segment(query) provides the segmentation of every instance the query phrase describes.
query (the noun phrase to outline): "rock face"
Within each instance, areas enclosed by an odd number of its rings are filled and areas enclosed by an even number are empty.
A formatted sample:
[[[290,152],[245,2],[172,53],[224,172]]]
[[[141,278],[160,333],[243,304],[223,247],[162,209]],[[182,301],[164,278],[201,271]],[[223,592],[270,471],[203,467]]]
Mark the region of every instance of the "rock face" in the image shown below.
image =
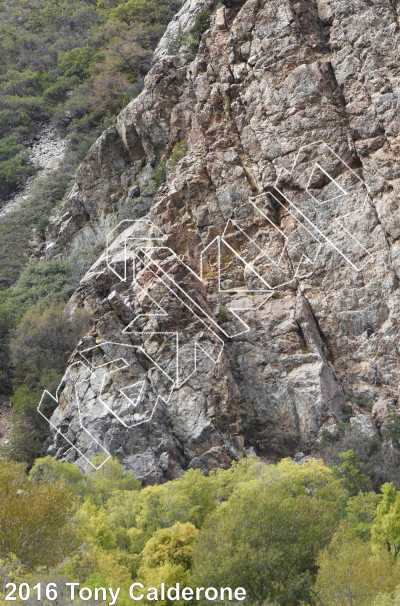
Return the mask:
[[[64,157],[67,147],[67,140],[63,138],[53,123],[43,126],[34,140],[24,140],[23,145],[30,150],[30,161],[39,172],[41,177],[53,170],[57,169]],[[17,210],[21,202],[27,199],[35,180],[35,177],[28,177],[22,185],[18,189],[18,191],[3,201],[0,191],[0,223],[4,221],[4,217],[10,212]]]
[[[400,97],[397,51],[400,40],[396,3],[357,1],[225,0],[219,9],[216,2],[188,0],[160,43],[143,93],[129,104],[95,144],[78,170],[75,189],[48,230],[47,258],[64,257],[108,238],[108,250],[85,276],[70,303],[70,314],[80,305],[93,310],[95,327],[78,346],[58,396],[59,406],[51,419],[55,431],[51,454],[84,465],[96,452],[111,452],[146,483],[177,477],[189,466],[205,470],[229,465],[234,458],[252,448],[265,458],[312,451],[321,428],[340,423],[346,404],[367,393],[371,402],[392,398],[400,383],[398,342],[400,254],[400,211],[397,192],[400,186],[398,102]],[[165,54],[179,27],[187,33],[200,9],[214,11],[195,60]],[[378,374],[376,385],[372,380],[374,367]]]
[[[175,16],[169,24],[163,37],[160,41],[154,54],[156,60],[166,56],[168,53],[168,45],[179,35],[180,31],[184,34],[187,34],[195,22],[196,16],[203,11],[212,11],[217,3],[213,0],[189,0],[184,3],[182,9]]]

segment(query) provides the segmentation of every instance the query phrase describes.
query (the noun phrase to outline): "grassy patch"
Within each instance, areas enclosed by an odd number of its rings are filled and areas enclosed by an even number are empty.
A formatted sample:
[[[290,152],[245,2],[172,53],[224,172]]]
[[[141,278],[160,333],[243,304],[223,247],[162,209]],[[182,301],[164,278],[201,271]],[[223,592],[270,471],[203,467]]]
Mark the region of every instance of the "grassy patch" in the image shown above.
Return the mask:
[[[217,320],[219,324],[221,324],[228,321],[228,311],[224,306],[220,305],[219,308],[217,315]]]
[[[368,398],[364,397],[356,400],[355,401],[355,402],[358,406],[367,410],[368,411],[372,411],[373,405],[374,407],[374,402],[370,401]]]
[[[0,225],[0,289],[6,288],[15,283],[26,264],[29,256],[29,242],[35,231],[39,228],[38,224],[43,218],[51,215],[55,208],[63,199],[70,189],[73,175],[69,166],[54,171],[44,178],[37,180],[27,200],[22,202],[19,209],[9,213]],[[43,237],[44,222],[42,221],[40,227],[40,237]]]

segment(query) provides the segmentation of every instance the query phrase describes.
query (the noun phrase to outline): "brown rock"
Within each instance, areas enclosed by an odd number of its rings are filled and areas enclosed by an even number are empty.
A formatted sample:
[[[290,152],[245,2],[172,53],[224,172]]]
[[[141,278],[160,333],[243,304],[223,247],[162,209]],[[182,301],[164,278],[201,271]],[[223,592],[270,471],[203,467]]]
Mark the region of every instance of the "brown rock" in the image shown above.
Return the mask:
[[[128,431],[115,425],[111,415],[89,420],[95,434],[127,465],[132,464],[146,483],[179,476],[189,465],[205,470],[226,465],[244,449],[254,447],[261,456],[272,457],[311,451],[323,426],[330,431],[342,418],[342,404],[367,395],[378,417],[384,415],[384,403],[400,383],[399,342],[400,259],[399,250],[400,131],[397,51],[400,35],[391,5],[345,0],[339,3],[277,0],[226,1],[213,18],[193,62],[184,55],[166,56],[167,46],[180,26],[188,32],[199,10],[214,10],[216,2],[188,0],[160,43],[153,68],[146,77],[145,89],[118,117],[114,126],[102,135],[78,170],[76,187],[48,230],[47,257],[65,257],[105,237],[119,222],[115,211],[125,209],[132,220],[142,219],[145,211],[154,226],[152,234],[137,228],[137,240],[130,239],[129,272],[136,263],[137,283],[124,282],[99,262],[82,282],[73,300],[95,310],[96,325],[88,338],[97,343],[104,339],[119,342],[134,309],[139,336],[124,334],[123,345],[143,348],[130,357],[142,366],[139,374],[155,390],[164,386],[146,355],[170,370],[175,355],[169,342],[143,338],[146,332],[183,332],[186,340],[185,377],[194,366],[190,352],[199,345],[214,351],[216,341],[208,338],[212,326],[224,343],[224,351],[215,365],[207,355],[187,382],[176,388],[172,399],[158,408],[150,424]],[[166,162],[167,182],[157,192],[153,175],[183,140],[189,149],[176,165]],[[191,307],[176,301],[177,289],[190,297],[205,315],[194,318]],[[156,268],[146,267],[133,251],[154,249]],[[375,431],[369,420],[354,417],[353,425],[370,434]],[[135,187],[134,197],[143,205],[131,207],[125,189]],[[71,425],[76,445],[83,439],[79,426]],[[372,368],[378,367],[378,385],[372,385]],[[161,250],[159,246],[171,248],[180,258]],[[220,255],[214,238],[222,236]],[[368,324],[374,329],[369,339],[366,334]],[[195,277],[203,269],[202,281]],[[142,469],[149,464],[149,476]]]

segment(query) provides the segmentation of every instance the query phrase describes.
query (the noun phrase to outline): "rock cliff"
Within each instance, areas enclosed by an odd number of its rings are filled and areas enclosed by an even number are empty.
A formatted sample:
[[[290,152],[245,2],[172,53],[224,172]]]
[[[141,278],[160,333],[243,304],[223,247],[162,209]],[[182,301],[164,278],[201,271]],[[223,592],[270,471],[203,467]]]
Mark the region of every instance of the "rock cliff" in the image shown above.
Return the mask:
[[[268,459],[314,449],[322,430],[331,431],[348,413],[348,401],[389,402],[400,385],[398,341],[399,332],[400,220],[398,193],[400,186],[398,101],[400,93],[398,53],[400,37],[397,1],[371,0],[224,0],[223,6],[211,0],[188,0],[170,25],[155,54],[155,62],[146,79],[144,91],[123,110],[112,127],[103,133],[77,171],[75,186],[63,208],[48,228],[46,258],[63,258],[104,241],[107,250],[85,276],[68,306],[71,314],[81,306],[93,311],[94,327],[78,345],[56,398],[58,406],[51,420],[54,431],[50,454],[83,465],[98,451],[114,454],[144,482],[163,481],[181,475],[184,469],[224,467],[241,454],[255,451]],[[168,44],[182,31],[187,37],[197,14],[206,9],[213,16],[194,60],[189,59],[184,45],[176,56],[167,55]]]

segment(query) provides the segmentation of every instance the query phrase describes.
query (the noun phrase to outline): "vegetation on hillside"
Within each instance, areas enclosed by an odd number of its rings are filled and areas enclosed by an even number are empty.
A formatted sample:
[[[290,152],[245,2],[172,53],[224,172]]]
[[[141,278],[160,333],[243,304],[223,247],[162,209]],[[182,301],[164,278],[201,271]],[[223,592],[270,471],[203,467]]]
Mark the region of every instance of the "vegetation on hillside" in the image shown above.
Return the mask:
[[[0,1],[0,199],[4,199],[26,176],[36,173],[29,161],[29,145],[45,121],[53,119],[69,138],[69,151],[60,169],[38,182],[28,199],[23,202],[21,211],[11,213],[0,224],[0,289],[13,285],[27,262],[28,242],[34,233],[43,238],[49,217],[61,203],[70,189],[77,164],[82,161],[92,143],[114,120],[118,112],[143,89],[144,76],[150,68],[152,53],[171,18],[181,6],[181,0],[97,0],[31,0]]]
[[[189,31],[190,36],[186,39],[181,28],[179,28],[176,36],[170,43],[168,49],[168,55],[178,55],[182,47],[190,60],[194,59],[198,51],[203,33],[209,28],[211,20],[211,14],[207,11],[201,11],[196,17],[194,26]],[[216,8],[220,8],[219,4]]]
[[[366,437],[343,423],[334,439],[328,432],[318,447],[321,460],[311,459],[301,465],[287,459],[269,466],[256,459],[243,459],[227,470],[212,471],[207,477],[198,470],[189,470],[181,479],[145,488],[114,459],[85,475],[78,466],[42,457],[49,427],[36,410],[44,387],[54,394],[73,348],[91,324],[87,313],[77,313],[71,323],[64,309],[81,276],[82,265],[57,261],[30,263],[26,243],[33,237],[43,238],[49,219],[71,190],[76,164],[82,160],[94,139],[141,90],[153,50],[172,15],[180,8],[180,0],[0,0],[0,196],[9,194],[25,176],[33,174],[27,144],[45,120],[55,119],[71,140],[67,156],[58,171],[37,180],[27,200],[0,225],[0,395],[9,395],[13,404],[13,431],[0,459],[0,598],[5,598],[6,583],[80,583],[87,587],[122,587],[117,605],[133,604],[127,589],[134,581],[159,589],[161,583],[193,587],[245,587],[247,594],[246,603],[273,606],[396,606],[400,599],[400,414],[394,410],[382,430],[383,437]],[[201,12],[185,41],[181,30],[170,45],[169,54],[178,54],[183,44],[190,57],[195,55],[211,15]],[[158,188],[187,152],[186,141],[177,142],[169,158],[162,158],[153,186]],[[242,415],[243,426],[262,440],[264,428],[247,408]],[[226,321],[227,311],[221,306],[218,313],[219,323]],[[171,600],[158,600],[164,606],[171,606]],[[16,598],[15,603],[37,603]],[[91,262],[82,258],[83,268]],[[146,597],[139,604],[151,604]]]
[[[341,606],[394,606],[400,592],[399,535],[400,492],[387,482],[379,493],[358,491],[357,473],[353,485],[318,460],[312,459],[301,465],[286,459],[275,465],[266,465],[254,459],[245,459],[226,470],[213,471],[207,478],[198,470],[189,470],[181,479],[145,488],[113,458],[97,471],[84,475],[76,465],[59,462],[48,457],[37,460],[27,476],[21,464],[0,462],[0,574],[0,594],[3,598],[6,582],[54,582],[61,586],[68,580],[89,587],[121,587],[118,605],[130,605],[129,587],[134,581],[159,590],[163,581],[169,587],[179,583],[182,587],[243,587],[246,591],[246,603],[274,606],[322,606],[335,603]],[[345,458],[357,463],[351,452]],[[150,604],[145,595],[139,604]],[[172,602],[159,600],[166,606]]]
[[[37,406],[44,388],[55,391],[66,367],[68,359],[77,343],[90,326],[90,319],[86,313],[76,313],[72,320],[64,315],[64,308],[76,285],[76,277],[71,266],[60,261],[51,261],[40,264],[29,265],[23,273],[16,286],[0,293],[0,332],[2,339],[0,346],[0,393],[15,393],[11,399],[13,406],[13,429],[9,443],[3,453],[17,461],[25,461],[31,465],[40,454],[49,432],[48,424],[37,412]],[[51,410],[45,411],[51,414]]]
[[[0,199],[9,194],[25,177],[35,172],[29,161],[29,145],[43,122],[52,119],[65,133],[69,140],[68,151],[59,169],[35,181],[32,191],[16,211],[11,212],[0,222],[0,394],[13,395],[14,427],[6,452],[9,457],[32,464],[39,455],[48,434],[48,426],[35,411],[43,386],[56,386],[65,369],[69,355],[88,326],[88,318],[75,316],[73,324],[63,316],[63,309],[85,270],[100,252],[101,242],[77,262],[65,263],[54,261],[39,264],[30,262],[30,240],[44,239],[50,216],[58,210],[73,186],[75,168],[83,159],[92,143],[114,120],[117,113],[142,90],[144,76],[150,68],[152,53],[169,21],[181,6],[181,0],[6,0],[0,0]]]
[[[43,121],[53,118],[70,133],[72,144],[76,147],[83,145],[110,124],[125,102],[139,93],[144,77],[150,67],[152,52],[171,18],[182,5],[179,0],[33,0],[9,0],[0,2],[0,195],[7,195],[26,174],[34,172],[28,164],[28,156],[19,143],[27,145]]]

